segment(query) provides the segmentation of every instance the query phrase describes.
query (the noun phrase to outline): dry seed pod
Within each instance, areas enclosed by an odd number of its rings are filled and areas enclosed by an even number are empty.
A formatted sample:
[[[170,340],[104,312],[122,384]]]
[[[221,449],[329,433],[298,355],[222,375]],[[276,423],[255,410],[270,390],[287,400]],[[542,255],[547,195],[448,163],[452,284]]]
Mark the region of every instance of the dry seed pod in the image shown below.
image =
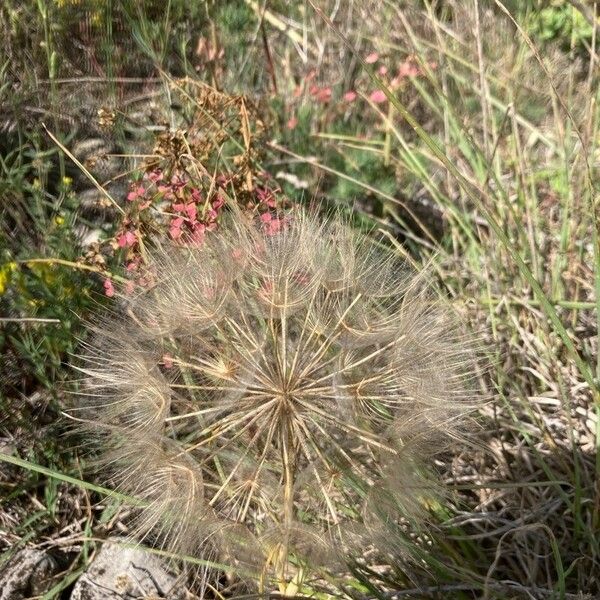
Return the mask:
[[[107,320],[97,332],[81,369],[86,377],[79,415],[88,434],[98,439],[106,469],[119,489],[148,502],[139,520],[139,532],[157,531],[170,550],[201,553],[207,547],[235,557],[235,535],[222,532],[241,532],[239,555],[248,558],[249,539],[262,541],[264,564],[272,565],[278,578],[290,578],[289,555],[304,561],[330,552],[304,553],[311,537],[343,548],[344,531],[355,532],[381,520],[367,514],[377,504],[378,490],[385,490],[386,516],[396,505],[418,517],[427,486],[417,466],[464,430],[465,415],[478,403],[473,390],[473,347],[421,277],[415,274],[393,250],[371,236],[355,232],[336,216],[323,220],[298,210],[281,217],[281,227],[271,229],[237,215],[205,238],[202,246],[161,247],[152,258],[156,286],[125,300],[124,316]]]

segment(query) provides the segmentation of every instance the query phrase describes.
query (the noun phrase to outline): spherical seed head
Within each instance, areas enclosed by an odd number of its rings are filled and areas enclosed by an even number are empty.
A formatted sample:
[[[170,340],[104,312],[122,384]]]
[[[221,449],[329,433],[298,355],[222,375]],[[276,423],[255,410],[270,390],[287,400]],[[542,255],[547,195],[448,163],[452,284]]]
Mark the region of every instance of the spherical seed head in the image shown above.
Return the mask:
[[[274,230],[237,215],[208,236],[202,246],[162,247],[154,253],[151,266],[156,278],[155,286],[125,301],[123,316],[99,329],[85,365],[84,420],[104,449],[104,462],[119,489],[149,502],[140,519],[140,531],[157,528],[172,549],[187,553],[200,552],[207,539],[235,526],[237,539],[254,539],[266,556],[273,556],[274,537],[287,538],[287,551],[303,554],[301,539],[343,537],[345,522],[364,519],[382,489],[414,516],[425,493],[417,465],[463,431],[464,415],[474,406],[472,345],[467,343],[447,309],[436,299],[422,275],[415,274],[384,241],[356,232],[336,216],[324,220],[297,210],[281,217],[282,226]],[[227,535],[228,555],[235,556]]]

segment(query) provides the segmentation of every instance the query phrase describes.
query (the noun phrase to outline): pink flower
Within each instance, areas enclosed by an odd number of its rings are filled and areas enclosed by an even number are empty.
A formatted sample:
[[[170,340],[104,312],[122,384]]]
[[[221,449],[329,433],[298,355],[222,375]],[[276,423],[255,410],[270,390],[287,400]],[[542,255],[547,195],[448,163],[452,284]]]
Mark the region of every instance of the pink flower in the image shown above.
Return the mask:
[[[343,97],[344,101],[351,103],[352,102],[357,98],[357,94],[354,90],[350,90],[345,93]]]
[[[373,103],[378,104],[385,102],[387,98],[383,90],[379,89],[380,90],[376,90],[370,94],[370,99]]]
[[[112,281],[108,278],[103,281],[104,292],[107,297],[113,297],[115,294],[115,290]]]
[[[221,196],[217,196],[215,200],[212,201],[212,205],[213,209],[218,210],[223,206],[225,202],[223,198]]]
[[[272,218],[269,213],[265,213],[261,216],[261,220],[264,225],[264,229],[267,235],[274,235],[278,233],[282,228],[284,223],[282,219],[276,218]],[[266,215],[270,218],[268,219],[262,218]]]
[[[206,227],[203,223],[195,223],[192,229],[191,241],[197,245],[200,245],[204,242]]]
[[[401,79],[407,77],[415,77],[421,74],[421,70],[418,66],[409,60],[407,60],[400,64],[397,77]]]
[[[371,53],[365,57],[365,62],[368,64],[372,64],[376,62],[379,58],[379,54],[377,52],[373,52]]]
[[[292,116],[287,122],[287,125],[286,123],[287,128],[291,130],[295,129],[298,124],[298,120],[296,116]]]
[[[133,294],[135,286],[134,282],[130,280],[126,282],[124,290],[125,292],[125,294],[129,295]]]
[[[266,223],[268,223],[272,221],[272,216],[270,213],[266,212],[260,216],[260,218],[261,222]]]
[[[136,243],[137,239],[136,235],[132,231],[127,231],[119,236],[118,235],[117,242],[118,246],[122,248],[129,247],[133,246]]]
[[[381,65],[378,70],[378,74],[381,76],[385,76],[387,74],[388,70],[386,66],[385,65]]]
[[[129,272],[135,271],[138,269],[140,262],[140,257],[137,257],[127,263],[126,266],[126,270]]]
[[[180,238],[182,234],[182,231],[180,227],[171,226],[169,230],[170,236],[171,234],[172,239],[176,240]]]
[[[264,204],[269,208],[275,208],[276,204],[275,200],[273,196],[273,192],[267,188],[257,187],[255,191],[256,195],[260,203]]]
[[[173,360],[170,354],[166,353],[165,353],[162,358],[163,364],[166,369],[171,369],[173,366]]]
[[[173,190],[175,191],[180,189],[186,186],[187,182],[185,178],[182,176],[176,174],[172,176],[170,185]]]
[[[180,238],[182,234],[181,228],[184,221],[184,217],[176,217],[171,220],[169,232],[172,238],[176,240]]]
[[[164,176],[161,170],[160,169],[156,169],[146,174],[147,179],[154,183],[156,183],[162,180]]]
[[[195,204],[189,204],[185,207],[185,211],[190,221],[195,222],[197,219],[197,208]]]
[[[144,195],[146,190],[143,186],[139,185],[133,188],[127,195],[126,199],[129,201],[134,201],[138,198]]]
[[[319,87],[314,85],[309,89],[310,93],[317,101],[322,103],[326,103],[330,101],[332,96],[332,87]]]

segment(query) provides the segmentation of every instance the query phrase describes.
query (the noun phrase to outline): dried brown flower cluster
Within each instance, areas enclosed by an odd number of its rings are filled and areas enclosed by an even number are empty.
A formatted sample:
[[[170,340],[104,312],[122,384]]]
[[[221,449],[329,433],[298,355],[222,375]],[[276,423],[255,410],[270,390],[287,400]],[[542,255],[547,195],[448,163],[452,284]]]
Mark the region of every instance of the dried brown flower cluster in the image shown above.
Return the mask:
[[[419,510],[426,490],[417,465],[443,447],[448,438],[459,434],[474,399],[471,382],[472,356],[455,323],[424,282],[382,241],[356,232],[336,217],[324,220],[296,211],[281,217],[277,228],[236,215],[204,239],[203,245],[163,247],[152,259],[157,285],[125,300],[125,311],[99,327],[83,366],[86,384],[79,416],[87,433],[97,438],[104,451],[103,461],[117,489],[147,501],[139,522],[140,532],[155,531],[168,547],[184,554],[199,555],[208,547],[226,552],[232,560],[249,555],[262,567],[271,566],[281,581],[290,577],[289,558],[321,561],[332,540],[340,548],[363,527],[372,527],[386,504],[386,518],[413,517]]]

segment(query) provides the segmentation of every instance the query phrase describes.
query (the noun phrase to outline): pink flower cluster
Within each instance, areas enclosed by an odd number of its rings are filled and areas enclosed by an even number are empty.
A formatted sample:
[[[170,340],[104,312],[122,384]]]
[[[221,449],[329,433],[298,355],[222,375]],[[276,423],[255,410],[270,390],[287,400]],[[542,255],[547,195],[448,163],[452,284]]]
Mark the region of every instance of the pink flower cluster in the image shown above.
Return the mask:
[[[406,79],[422,76],[425,72],[418,63],[416,57],[411,55],[409,56],[399,65],[395,76],[391,78],[388,77],[388,66],[381,64],[377,70],[378,76],[384,80],[389,88],[393,90],[400,88]],[[383,103],[388,99],[383,89],[375,89],[369,95],[369,100],[377,105]],[[375,64],[380,60],[380,56],[376,51],[366,56],[364,60],[366,64]],[[349,103],[353,102],[357,97],[357,93],[353,90],[349,90],[343,96],[344,100]],[[438,66],[436,62],[428,62],[429,69],[434,69]]]
[[[221,174],[216,177],[209,196],[184,173],[176,173],[169,176],[160,169],[155,169],[145,173],[142,180],[132,183],[126,197],[126,213],[121,221],[112,248],[124,250],[125,272],[130,279],[124,285],[124,292],[131,295],[136,285],[145,287],[151,283],[152,275],[148,273],[140,252],[143,238],[148,222],[155,229],[157,214],[160,223],[164,223],[171,239],[177,243],[196,245],[204,242],[206,232],[215,230],[225,205],[226,189],[235,183],[231,176]],[[252,191],[245,208],[259,213],[261,222],[268,234],[276,234],[284,225],[284,221],[276,216],[281,189],[273,185],[267,173],[259,173],[256,177],[257,185]],[[112,297],[116,294],[112,279],[106,278],[103,283],[105,296]]]
[[[269,235],[274,235],[281,231],[285,224],[285,219],[274,216],[271,212],[266,212],[260,215],[260,220],[263,226],[264,231]]]
[[[255,190],[255,196],[258,201],[258,208],[261,213],[259,218],[265,232],[269,235],[275,235],[287,224],[285,218],[277,216],[277,207],[278,205],[275,193],[281,192],[280,188],[272,189],[268,187],[257,187]]]
[[[173,240],[179,240],[185,235],[186,242],[201,244],[204,240],[205,232],[214,230],[217,226],[217,220],[225,201],[220,195],[216,195],[211,201],[204,201],[199,188],[190,188],[189,197],[172,203],[171,208],[175,215],[170,219],[169,234]]]
[[[394,91],[400,88],[407,79],[419,77],[425,74],[425,70],[414,55],[409,55],[397,66],[395,75],[391,76],[392,70],[388,65],[383,64],[383,60],[378,52],[372,52],[364,57],[364,62],[376,69],[377,74],[385,83],[387,88]],[[312,68],[296,87],[292,95],[294,99],[307,98],[317,103],[326,105],[331,104],[334,93],[331,85],[316,84],[317,70]],[[374,104],[382,104],[388,99],[383,88],[360,93]],[[359,91],[355,89],[349,89],[342,94],[342,100],[344,104],[353,104],[359,97]],[[296,113],[292,112],[286,123],[286,128],[293,131],[299,123]],[[428,61],[427,66],[432,70],[437,68],[437,63]]]

